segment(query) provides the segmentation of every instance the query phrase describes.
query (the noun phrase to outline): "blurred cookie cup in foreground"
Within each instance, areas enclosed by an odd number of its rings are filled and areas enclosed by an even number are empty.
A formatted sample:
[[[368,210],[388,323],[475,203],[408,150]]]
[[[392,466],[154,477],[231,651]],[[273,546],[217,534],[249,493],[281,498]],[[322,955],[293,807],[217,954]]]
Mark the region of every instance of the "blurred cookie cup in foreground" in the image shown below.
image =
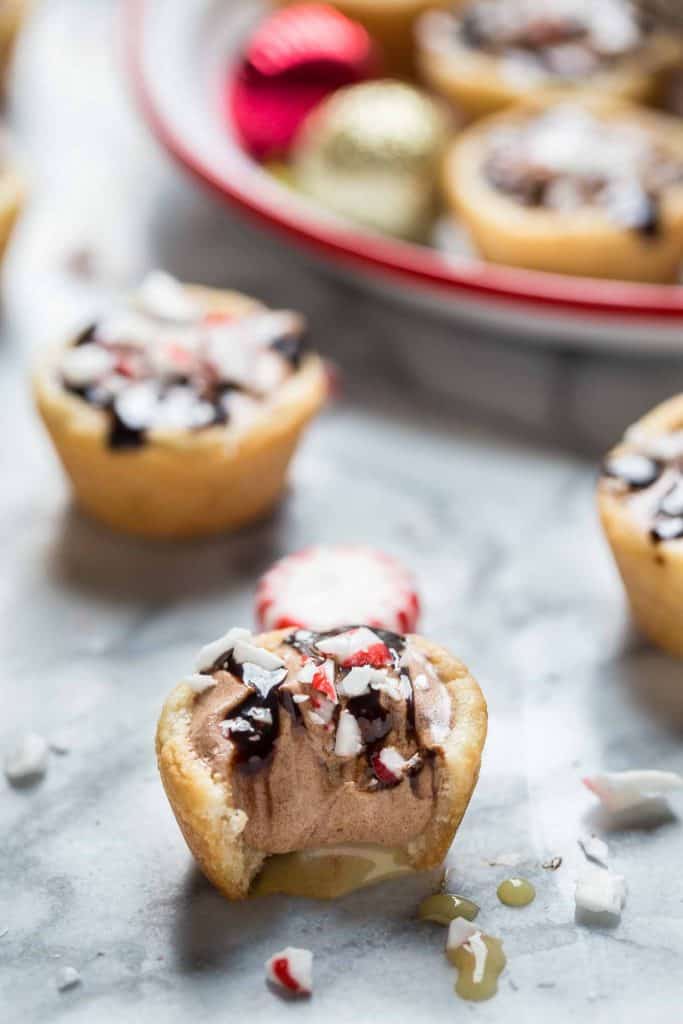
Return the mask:
[[[598,488],[598,499],[600,518],[624,584],[636,622],[646,636],[654,643],[675,656],[683,657],[683,395],[678,395],[654,409],[629,429],[621,443],[605,458]]]

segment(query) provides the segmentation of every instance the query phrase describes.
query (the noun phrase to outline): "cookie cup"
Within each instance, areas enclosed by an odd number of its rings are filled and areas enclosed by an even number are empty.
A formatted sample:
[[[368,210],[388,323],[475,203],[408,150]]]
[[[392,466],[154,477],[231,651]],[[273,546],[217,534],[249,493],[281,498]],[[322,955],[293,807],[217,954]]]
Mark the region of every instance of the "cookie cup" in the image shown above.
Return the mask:
[[[602,479],[598,487],[598,505],[600,518],[625,587],[633,615],[640,629],[652,642],[672,655],[683,658],[683,539],[653,544],[648,532],[629,510],[628,503],[611,488],[608,481]],[[674,431],[683,431],[683,394],[660,405],[634,425],[628,435],[646,441]],[[618,455],[632,449],[627,441],[613,450],[612,455]]]
[[[487,260],[506,265],[563,274],[652,283],[671,283],[677,280],[683,255],[683,184],[665,189],[660,201],[661,225],[655,237],[618,225],[604,210],[588,207],[571,211],[527,207],[507,196],[489,183],[483,171],[489,138],[495,129],[521,122],[545,109],[545,105],[527,105],[483,120],[468,128],[455,140],[445,158],[444,189],[449,208],[467,227],[478,250]],[[606,120],[627,118],[653,132],[679,157],[683,160],[683,127],[677,119],[622,104],[589,106]]]
[[[456,44],[451,50],[430,44],[430,36],[437,31],[430,24],[429,15],[418,24],[416,58],[419,77],[430,87],[455,107],[458,112],[468,120],[474,120],[497,112],[511,106],[534,99],[549,102],[560,99],[598,98],[656,104],[663,98],[670,75],[683,58],[683,45],[675,36],[655,33],[640,53],[620,60],[616,66],[604,70],[575,85],[546,78],[525,80],[510,74],[501,58]]]
[[[157,728],[156,747],[159,768],[165,791],[187,844],[205,875],[229,900],[245,899],[252,883],[267,855],[248,844],[243,835],[248,819],[246,813],[235,805],[230,779],[214,774],[194,750],[190,737],[193,708],[197,696],[188,684],[180,684],[170,695],[163,708]],[[444,859],[476,786],[487,727],[487,708],[481,690],[464,665],[443,648],[416,636],[409,639],[429,658],[448,690],[452,702],[454,726],[443,748],[437,755],[438,787],[434,812],[429,825],[402,849],[414,870],[427,870],[438,866]],[[274,651],[291,629],[262,634],[255,642]]]
[[[324,367],[318,356],[306,355],[299,370],[293,373],[248,427],[217,426],[198,431],[180,430],[151,430],[145,444],[137,449],[112,450],[107,446],[108,414],[64,390],[56,372],[64,345],[44,357],[34,377],[35,401],[70,481],[78,504],[89,514],[114,529],[151,538],[187,538],[236,529],[265,515],[275,505],[285,486],[287,470],[302,431],[324,403],[327,389]],[[242,314],[262,307],[257,302],[237,293],[193,287],[188,290],[204,303],[208,312]]]

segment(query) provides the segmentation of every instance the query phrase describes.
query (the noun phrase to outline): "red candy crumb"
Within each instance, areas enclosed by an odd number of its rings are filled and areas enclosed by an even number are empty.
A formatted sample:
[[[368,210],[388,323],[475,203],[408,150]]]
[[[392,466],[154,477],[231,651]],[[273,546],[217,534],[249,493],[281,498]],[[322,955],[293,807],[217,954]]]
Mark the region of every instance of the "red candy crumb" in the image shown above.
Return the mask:
[[[329,678],[324,668],[317,671],[314,676],[312,682],[312,688],[322,693],[330,699],[333,703],[337,703],[337,694],[333,683]]]
[[[372,645],[364,650],[357,652],[342,662],[342,668],[349,668],[367,666],[377,668],[388,667],[391,663],[391,656],[388,648],[385,644],[380,642]]]
[[[272,969],[273,973],[281,984],[290,991],[297,993],[301,992],[302,989],[298,982],[292,976],[289,969],[289,960],[285,957],[280,957],[273,960],[272,965]]]

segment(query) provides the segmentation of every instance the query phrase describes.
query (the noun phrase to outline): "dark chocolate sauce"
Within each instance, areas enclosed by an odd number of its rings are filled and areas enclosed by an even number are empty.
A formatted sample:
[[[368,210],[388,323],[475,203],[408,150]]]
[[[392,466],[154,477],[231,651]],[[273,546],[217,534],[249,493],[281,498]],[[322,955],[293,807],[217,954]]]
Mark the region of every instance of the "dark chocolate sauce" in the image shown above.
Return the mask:
[[[270,347],[281,355],[290,365],[295,371],[300,369],[304,356],[308,350],[308,346],[306,340],[303,336],[289,334],[272,342]]]
[[[108,447],[113,450],[128,450],[140,448],[146,443],[146,432],[145,428],[132,427],[126,424],[117,413],[115,406],[112,402],[106,409],[110,418],[110,423],[107,438]]]
[[[235,762],[256,769],[270,756],[279,734],[279,716],[281,699],[286,694],[280,692],[280,687],[287,677],[286,667],[269,670],[250,662],[237,662],[231,651],[217,660],[211,671],[225,671],[242,681],[249,690],[242,703],[227,716],[226,721],[239,719],[248,724],[248,728],[231,730],[228,735],[235,748]]]
[[[367,693],[349,699],[346,708],[356,718],[366,750],[368,758],[382,747],[382,741],[391,730],[393,725],[393,717],[391,711],[382,705],[380,692],[372,689]]]
[[[651,486],[660,477],[662,470],[662,464],[656,460],[644,455],[636,453],[629,453],[608,457],[603,464],[603,472],[606,476],[618,479],[632,489],[643,489]]]
[[[88,343],[94,341],[97,324],[93,323],[81,331],[74,342],[74,348]]]

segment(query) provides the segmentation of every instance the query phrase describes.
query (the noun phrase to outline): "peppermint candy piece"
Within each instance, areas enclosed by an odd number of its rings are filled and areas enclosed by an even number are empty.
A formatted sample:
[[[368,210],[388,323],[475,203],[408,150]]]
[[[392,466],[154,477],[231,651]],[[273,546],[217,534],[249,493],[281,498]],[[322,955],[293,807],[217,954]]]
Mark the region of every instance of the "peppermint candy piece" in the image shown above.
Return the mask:
[[[70,348],[63,355],[61,363],[61,373],[64,380],[70,387],[79,388],[94,384],[114,369],[115,363],[115,357],[106,349],[96,344],[89,344]]]
[[[265,966],[267,979],[276,986],[294,995],[310,995],[312,991],[312,973],[313,955],[310,950],[296,947],[287,947],[267,960]]]
[[[359,622],[400,633],[413,632],[417,625],[420,607],[413,579],[408,571],[395,559],[371,548],[359,545],[322,545],[309,548],[285,558],[275,564],[260,580],[256,596],[256,618],[263,630],[294,626],[323,631]]]

